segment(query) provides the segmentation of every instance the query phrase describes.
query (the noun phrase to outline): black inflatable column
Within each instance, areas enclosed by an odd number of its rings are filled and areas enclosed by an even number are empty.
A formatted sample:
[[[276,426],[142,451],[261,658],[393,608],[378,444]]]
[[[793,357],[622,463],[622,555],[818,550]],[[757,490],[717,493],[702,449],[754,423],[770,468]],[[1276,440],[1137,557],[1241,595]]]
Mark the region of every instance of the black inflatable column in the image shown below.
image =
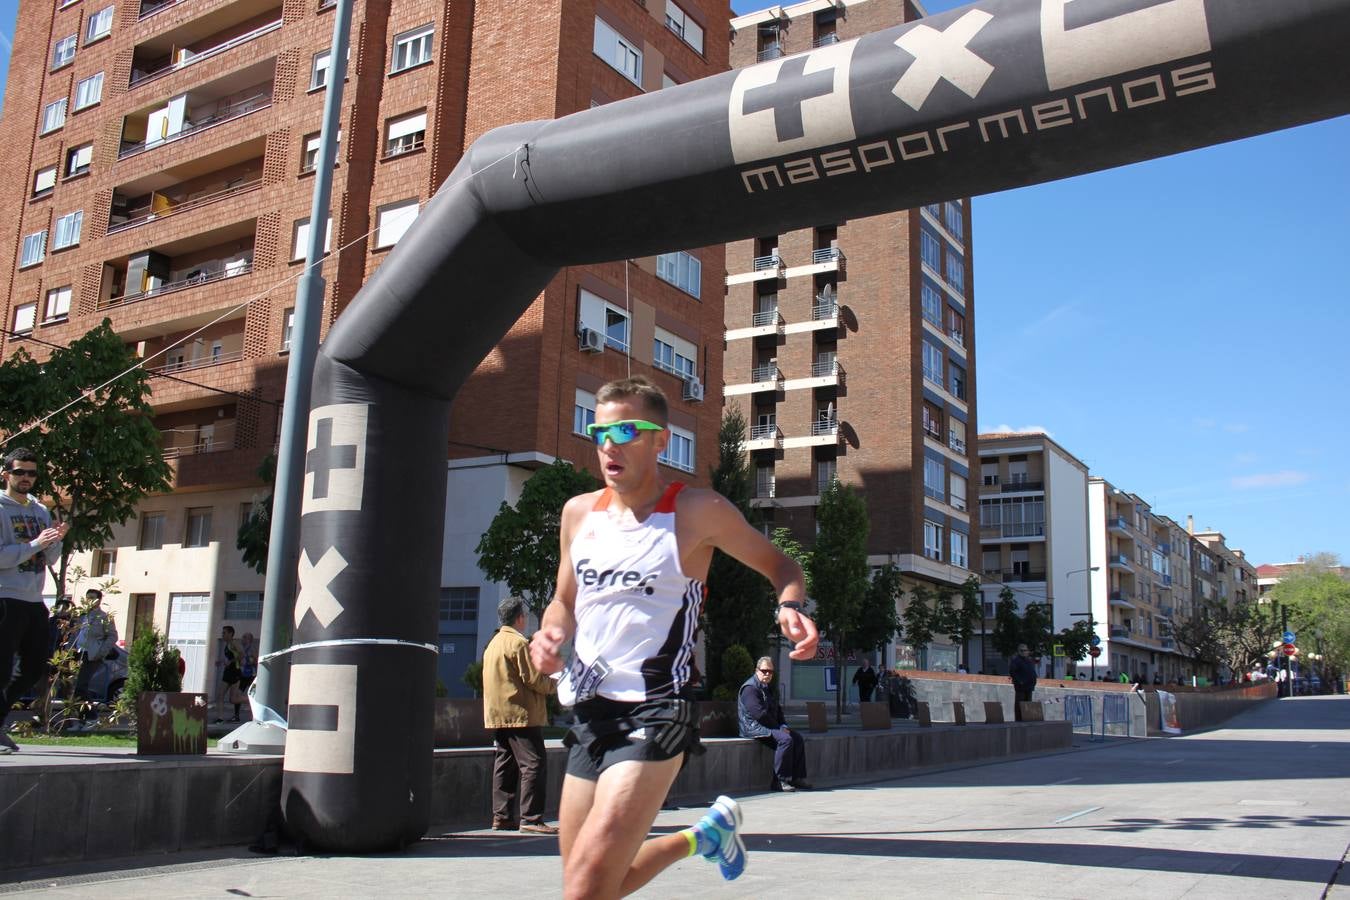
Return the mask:
[[[295,614],[295,636],[282,802],[288,826],[315,849],[340,852],[399,847],[424,835],[429,822],[436,653],[439,565],[443,527],[449,404],[441,399],[360,375],[322,355],[317,364],[308,432],[302,513],[304,523]],[[370,522],[386,523],[380,532],[365,528]]]

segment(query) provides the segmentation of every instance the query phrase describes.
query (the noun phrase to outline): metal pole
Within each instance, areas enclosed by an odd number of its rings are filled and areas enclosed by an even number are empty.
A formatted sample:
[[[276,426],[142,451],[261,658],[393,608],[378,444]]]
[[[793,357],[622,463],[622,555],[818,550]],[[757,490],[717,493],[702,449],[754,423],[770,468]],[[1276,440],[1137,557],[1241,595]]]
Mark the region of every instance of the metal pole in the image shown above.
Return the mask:
[[[325,281],[320,272],[328,230],[330,202],[348,54],[352,0],[337,0],[306,250],[304,273],[298,281],[280,431],[265,584],[258,670],[249,696],[253,719],[218,742],[222,751],[281,754],[284,750],[290,667],[289,656],[282,655],[264,663],[265,657],[289,647],[299,556],[299,531],[312,377],[317,354]]]
[[[1283,641],[1281,644],[1281,652],[1284,657],[1284,665],[1286,676],[1287,696],[1292,698],[1293,692],[1292,673],[1290,663],[1292,658],[1283,652]],[[1283,639],[1283,633],[1288,631],[1288,608],[1286,604],[1281,607],[1281,636]]]

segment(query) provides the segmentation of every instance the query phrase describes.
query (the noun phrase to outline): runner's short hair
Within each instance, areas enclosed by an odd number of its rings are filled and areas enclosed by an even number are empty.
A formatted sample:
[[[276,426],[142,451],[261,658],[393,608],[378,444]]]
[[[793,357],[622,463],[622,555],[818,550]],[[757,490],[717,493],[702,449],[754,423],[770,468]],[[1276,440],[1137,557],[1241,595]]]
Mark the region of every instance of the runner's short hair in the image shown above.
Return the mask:
[[[663,426],[668,425],[668,402],[664,393],[659,387],[643,376],[634,376],[609,382],[600,388],[596,395],[597,403],[607,403],[633,399],[638,401],[645,409],[650,420]]]

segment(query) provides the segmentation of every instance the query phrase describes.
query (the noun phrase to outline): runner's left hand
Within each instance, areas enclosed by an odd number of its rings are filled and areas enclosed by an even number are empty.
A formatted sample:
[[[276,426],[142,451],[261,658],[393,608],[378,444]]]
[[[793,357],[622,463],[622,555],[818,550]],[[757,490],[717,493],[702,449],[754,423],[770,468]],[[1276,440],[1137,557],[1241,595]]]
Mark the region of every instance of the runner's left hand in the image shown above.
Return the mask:
[[[794,649],[789,653],[789,657],[795,660],[807,660],[815,657],[819,637],[816,625],[811,618],[795,610],[783,607],[779,612],[778,620],[782,634],[794,643]]]

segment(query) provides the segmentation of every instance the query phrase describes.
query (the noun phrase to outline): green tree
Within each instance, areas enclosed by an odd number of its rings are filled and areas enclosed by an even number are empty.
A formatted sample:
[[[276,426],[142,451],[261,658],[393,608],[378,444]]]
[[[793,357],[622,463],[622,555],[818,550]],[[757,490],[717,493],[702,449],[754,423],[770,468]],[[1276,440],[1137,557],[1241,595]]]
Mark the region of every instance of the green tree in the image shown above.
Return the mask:
[[[751,654],[747,648],[738,644],[733,644],[726,648],[722,655],[720,670],[725,677],[713,691],[713,699],[727,701],[736,699],[740,686],[748,680],[753,672],[757,656]]]
[[[1053,622],[1049,605],[1041,602],[1032,602],[1026,604],[1021,621],[1021,642],[1026,643],[1034,656],[1049,657],[1052,650],[1053,630]]]
[[[252,502],[248,514],[238,528],[236,539],[237,549],[241,550],[243,563],[261,574],[265,574],[269,547],[271,521],[277,461],[276,456],[269,453],[262,461],[257,471],[257,476],[267,487],[267,495]]]
[[[994,623],[990,640],[993,647],[1006,661],[1016,654],[1018,645],[1022,642],[1022,631],[1016,598],[1011,588],[1005,585],[1000,592],[998,601],[996,605]]]
[[[904,627],[904,640],[915,649],[916,656],[924,665],[923,655],[926,647],[933,641],[934,607],[930,605],[933,601],[933,592],[921,585],[913,590],[909,601],[905,606],[902,616]]]
[[[1298,644],[1305,660],[1320,655],[1323,674],[1342,673],[1350,669],[1350,581],[1346,578],[1336,556],[1322,553],[1307,556],[1303,566],[1283,578],[1271,591],[1267,598],[1289,609],[1289,626],[1296,632]]]
[[[1081,620],[1074,623],[1071,627],[1063,629],[1056,635],[1055,642],[1063,645],[1066,663],[1070,660],[1079,661],[1087,656],[1093,632],[1086,620]]]
[[[822,493],[817,515],[818,534],[810,560],[812,595],[815,602],[814,617],[821,634],[830,640],[835,652],[836,683],[841,687],[836,693],[836,718],[841,722],[844,698],[843,669],[845,659],[859,630],[859,620],[864,609],[869,582],[866,547],[869,528],[866,504],[852,488],[835,481]]]
[[[875,570],[869,583],[855,628],[854,646],[866,652],[879,651],[899,635],[901,629],[901,622],[898,607],[902,593],[901,572],[895,565],[888,563]]]
[[[167,637],[152,627],[139,629],[128,655],[128,674],[126,683],[116,705],[118,712],[125,717],[135,718],[139,695],[144,692],[176,692],[181,690],[182,678],[179,669],[180,651],[169,645]]]
[[[160,433],[154,424],[148,372],[136,366],[137,358],[106,320],[65,348],[55,349],[41,365],[23,347],[0,365],[0,430],[9,436],[4,448],[28,447],[39,455],[42,476],[33,492],[52,492],[60,516],[71,525],[53,574],[60,594],[64,594],[70,556],[76,552],[100,548],[113,541],[113,529],[135,515],[137,504],[148,495],[169,490],[171,470],[163,457]],[[60,412],[21,436],[15,433],[58,408]]]
[[[706,642],[707,683],[715,688],[728,683],[734,692],[741,682],[731,683],[723,668],[724,652],[733,645],[740,645],[754,657],[765,655],[774,625],[776,605],[771,583],[757,572],[719,550],[714,552],[707,579],[708,597],[702,614]],[[710,472],[713,489],[733,503],[753,526],[759,526],[758,511],[750,506],[753,490],[752,473],[745,450],[746,422],[739,408],[733,406],[724,413],[719,432],[719,462]]]
[[[476,548],[479,567],[489,579],[506,584],[510,593],[523,599],[536,616],[540,615],[553,597],[560,557],[560,524],[562,508],[571,497],[596,489],[600,485],[591,474],[560,459],[536,472],[526,481],[515,507],[503,502]]]
[[[969,645],[975,633],[977,625],[981,623],[983,617],[982,598],[979,577],[971,575],[961,586],[959,590],[960,602],[953,607],[948,621],[940,628],[957,642],[961,650],[962,660],[969,671],[975,671],[980,667],[973,666],[969,657]]]

